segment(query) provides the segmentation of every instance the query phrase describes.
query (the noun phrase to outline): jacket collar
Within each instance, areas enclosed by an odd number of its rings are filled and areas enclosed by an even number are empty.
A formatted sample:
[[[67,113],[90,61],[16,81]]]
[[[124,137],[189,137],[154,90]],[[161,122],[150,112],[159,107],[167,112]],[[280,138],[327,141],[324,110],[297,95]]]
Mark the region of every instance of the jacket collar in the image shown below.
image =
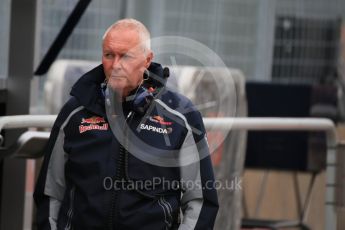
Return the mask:
[[[102,99],[101,83],[104,83],[105,77],[102,64],[100,65],[85,74],[73,85],[70,95],[74,96],[79,102],[83,106],[90,111],[99,115],[105,116],[104,103],[104,99]]]
[[[85,74],[73,85],[70,95],[75,96],[79,103],[83,106],[90,111],[94,113],[105,117],[104,97],[102,93],[101,85],[105,80],[105,76],[104,72],[103,65],[101,64]],[[148,69],[151,72],[159,76],[163,77],[163,69],[161,65],[157,63],[152,62]],[[128,108],[130,102],[127,101],[123,108]],[[136,92],[136,89],[130,93],[130,95]]]

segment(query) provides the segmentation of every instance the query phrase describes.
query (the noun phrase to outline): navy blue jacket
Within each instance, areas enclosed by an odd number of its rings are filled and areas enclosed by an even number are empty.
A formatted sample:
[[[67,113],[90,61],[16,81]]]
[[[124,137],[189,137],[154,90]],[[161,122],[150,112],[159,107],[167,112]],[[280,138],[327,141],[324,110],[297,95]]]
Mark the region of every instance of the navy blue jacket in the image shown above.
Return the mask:
[[[108,91],[100,88],[105,78],[102,64],[80,78],[71,91],[71,97],[61,110],[53,127],[45,152],[44,160],[35,190],[34,197],[37,207],[37,221],[39,230],[60,229],[86,230],[123,229],[163,230],[168,229],[212,229],[218,209],[217,193],[213,185],[214,179],[203,122],[200,114],[188,99],[181,95],[166,89],[152,102],[145,115],[138,113],[133,106],[132,100],[138,91],[133,91],[128,99],[113,110],[105,108],[112,103],[117,103],[107,100],[112,97],[104,96]],[[153,62],[148,70],[159,76],[162,75],[162,66]]]

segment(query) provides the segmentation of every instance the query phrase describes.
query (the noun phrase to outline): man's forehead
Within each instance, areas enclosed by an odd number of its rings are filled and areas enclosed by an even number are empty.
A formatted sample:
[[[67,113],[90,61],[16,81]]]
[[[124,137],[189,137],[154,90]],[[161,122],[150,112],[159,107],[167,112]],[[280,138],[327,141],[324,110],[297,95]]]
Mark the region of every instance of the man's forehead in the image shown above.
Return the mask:
[[[118,28],[114,28],[108,32],[108,33],[105,39],[113,40],[121,42],[121,41],[135,43],[139,43],[140,41],[140,36],[138,31],[132,28],[124,28],[120,27]]]
[[[140,47],[140,39],[139,34],[136,30],[132,29],[128,29],[116,28],[109,31],[109,32],[105,38],[103,44],[104,48],[114,48],[125,51],[129,51],[131,50],[135,51],[139,49]]]

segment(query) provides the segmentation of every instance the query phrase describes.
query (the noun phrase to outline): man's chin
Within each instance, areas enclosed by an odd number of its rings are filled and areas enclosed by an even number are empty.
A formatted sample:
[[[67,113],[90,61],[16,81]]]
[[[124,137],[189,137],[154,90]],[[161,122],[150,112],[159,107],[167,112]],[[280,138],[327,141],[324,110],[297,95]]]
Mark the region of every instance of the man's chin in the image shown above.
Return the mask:
[[[121,78],[110,78],[108,82],[108,86],[109,84],[111,88],[115,90],[120,90],[125,88],[126,84],[126,83],[125,79]]]
[[[109,84],[110,87],[109,87],[111,90],[120,94],[123,92],[124,88],[123,86],[113,85],[114,84]]]

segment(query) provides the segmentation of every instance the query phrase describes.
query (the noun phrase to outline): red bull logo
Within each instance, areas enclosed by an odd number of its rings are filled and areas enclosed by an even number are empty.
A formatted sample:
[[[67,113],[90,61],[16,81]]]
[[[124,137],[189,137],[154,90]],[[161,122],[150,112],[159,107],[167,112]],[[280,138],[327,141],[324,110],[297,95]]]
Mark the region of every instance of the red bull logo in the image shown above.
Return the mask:
[[[94,117],[86,118],[82,118],[81,124],[92,124],[105,123],[105,121],[103,117],[92,116]]]
[[[161,117],[157,115],[158,116],[153,116],[151,117],[150,115],[149,119],[150,121],[161,124],[162,125],[172,125],[172,122],[164,121],[165,120]]]
[[[102,117],[92,116],[94,117],[86,118],[82,118],[81,124],[79,127],[79,132],[82,133],[83,133],[90,130],[108,130],[108,123],[106,123],[104,118]],[[84,124],[86,125],[83,125]]]

